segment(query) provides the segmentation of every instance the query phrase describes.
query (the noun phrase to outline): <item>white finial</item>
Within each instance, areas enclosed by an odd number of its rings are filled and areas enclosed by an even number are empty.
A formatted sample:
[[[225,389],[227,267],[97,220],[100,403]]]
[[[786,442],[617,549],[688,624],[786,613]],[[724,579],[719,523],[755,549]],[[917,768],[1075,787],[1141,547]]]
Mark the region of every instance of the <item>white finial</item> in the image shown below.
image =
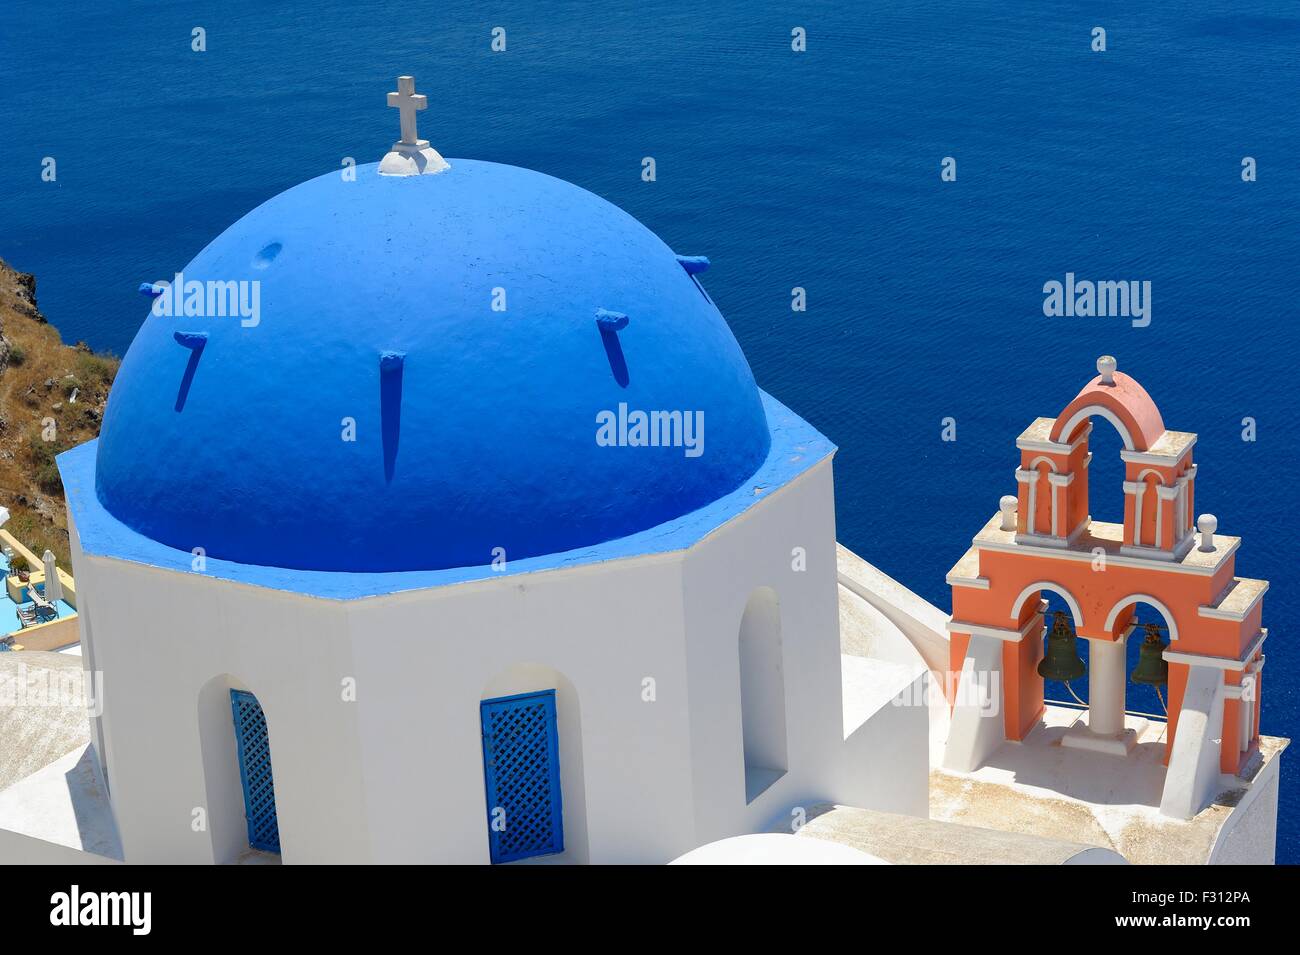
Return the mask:
[[[1214,536],[1217,529],[1217,518],[1211,514],[1202,514],[1197,521],[1197,527],[1201,535],[1200,551],[1206,552],[1215,551]]]
[[[1097,369],[1101,376],[1101,383],[1105,385],[1114,385],[1114,376],[1117,366],[1117,362],[1114,356],[1104,355],[1097,359]]]
[[[388,106],[399,109],[401,138],[379,164],[379,173],[383,175],[403,176],[425,174],[435,174],[450,168],[448,163],[424,140],[418,138],[417,132],[416,113],[427,108],[427,95],[414,93],[414,77],[402,76],[397,78],[398,90],[387,94]]]
[[[1009,494],[1000,498],[1001,530],[1006,531],[1016,530],[1017,518],[1018,498]]]

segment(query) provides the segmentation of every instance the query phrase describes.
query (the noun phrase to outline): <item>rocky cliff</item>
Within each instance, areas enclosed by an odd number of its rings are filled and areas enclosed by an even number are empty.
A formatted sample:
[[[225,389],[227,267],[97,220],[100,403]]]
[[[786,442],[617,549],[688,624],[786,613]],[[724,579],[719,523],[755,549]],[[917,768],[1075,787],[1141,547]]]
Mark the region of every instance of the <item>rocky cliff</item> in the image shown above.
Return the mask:
[[[12,513],[7,529],[39,555],[49,547],[65,568],[70,564],[63,491],[54,459],[58,453],[97,436],[109,390],[120,362],[114,356],[94,353],[83,343],[64,345],[56,328],[49,324],[37,306],[35,277],[16,271],[0,260],[0,503]]]

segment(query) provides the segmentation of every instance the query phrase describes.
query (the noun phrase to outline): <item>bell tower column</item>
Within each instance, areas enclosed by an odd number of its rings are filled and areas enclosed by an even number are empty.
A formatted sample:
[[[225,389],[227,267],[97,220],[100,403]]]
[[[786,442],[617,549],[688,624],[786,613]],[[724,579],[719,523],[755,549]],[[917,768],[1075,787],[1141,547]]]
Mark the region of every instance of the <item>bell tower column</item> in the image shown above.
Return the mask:
[[[1099,736],[1116,736],[1123,730],[1125,691],[1125,638],[1121,638],[1115,641],[1093,638],[1089,642],[1090,675],[1089,680],[1089,729]]]
[[[1088,711],[1087,725],[1075,724],[1062,739],[1063,746],[1124,755],[1135,747],[1137,732],[1125,728],[1126,648],[1127,633],[1113,640],[1089,636]]]

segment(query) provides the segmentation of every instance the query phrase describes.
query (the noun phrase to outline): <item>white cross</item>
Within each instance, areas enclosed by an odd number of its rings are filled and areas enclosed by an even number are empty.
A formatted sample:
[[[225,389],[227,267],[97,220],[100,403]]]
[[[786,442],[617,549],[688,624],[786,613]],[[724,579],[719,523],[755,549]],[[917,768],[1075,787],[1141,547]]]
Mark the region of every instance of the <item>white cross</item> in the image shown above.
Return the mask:
[[[418,141],[417,137],[416,112],[427,108],[427,95],[414,93],[414,78],[410,76],[402,76],[397,79],[398,91],[387,93],[387,106],[399,109],[401,136],[401,143],[407,145],[416,145]]]

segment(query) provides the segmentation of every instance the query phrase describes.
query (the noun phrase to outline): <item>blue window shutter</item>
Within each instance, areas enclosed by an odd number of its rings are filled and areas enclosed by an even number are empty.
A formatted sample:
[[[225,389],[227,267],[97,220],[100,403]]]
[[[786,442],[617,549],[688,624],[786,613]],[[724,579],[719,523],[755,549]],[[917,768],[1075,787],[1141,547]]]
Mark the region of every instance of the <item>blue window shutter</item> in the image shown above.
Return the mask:
[[[493,864],[563,852],[563,826],[555,690],[481,701],[481,715],[490,854]]]
[[[249,844],[252,848],[279,853],[280,847],[271,760],[266,720],[262,708],[254,695],[245,691],[231,690],[231,697],[242,787],[244,796]]]

